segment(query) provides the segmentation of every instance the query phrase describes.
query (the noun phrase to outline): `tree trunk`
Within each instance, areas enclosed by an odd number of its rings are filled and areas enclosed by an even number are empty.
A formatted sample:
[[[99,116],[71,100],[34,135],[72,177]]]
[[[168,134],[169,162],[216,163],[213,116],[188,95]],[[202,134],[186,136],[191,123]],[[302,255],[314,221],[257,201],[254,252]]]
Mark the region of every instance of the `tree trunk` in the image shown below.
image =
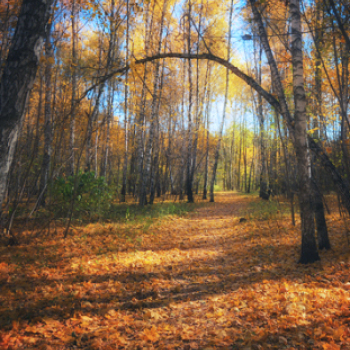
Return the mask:
[[[312,186],[314,193],[314,208],[315,218],[317,230],[317,237],[318,247],[320,250],[324,249],[329,250],[331,247],[329,240],[328,232],[326,223],[325,218],[323,202],[322,194],[321,194],[316,182],[315,178],[312,178]]]
[[[217,169],[219,160],[221,143],[222,139],[225,117],[225,111],[223,115],[219,133],[219,136],[216,147],[214,159],[214,163],[212,171],[212,175],[210,183],[210,198],[209,202],[214,202],[214,188],[216,177]],[[225,101],[226,101],[227,94],[228,88],[228,79],[227,77],[226,84],[226,94]],[[224,103],[224,111],[226,107],[226,103]]]
[[[239,147],[238,161],[237,176],[237,187],[238,191],[241,191],[241,169],[242,151],[242,133],[243,135],[242,126],[242,122],[240,125],[240,130]]]
[[[105,133],[106,137],[105,142],[104,154],[102,159],[101,164],[100,176],[107,178],[108,170],[109,157],[110,149],[110,128],[112,117],[112,111],[114,99],[115,86],[115,82],[110,81],[109,85],[107,101],[107,108],[106,125],[106,129]]]
[[[145,158],[146,154],[145,149],[145,126],[146,122],[145,120],[146,98],[146,81],[148,68],[146,63],[144,67],[143,81],[141,95],[141,104],[139,110],[137,114],[137,129],[136,133],[137,155],[138,181],[137,189],[138,193],[139,200],[139,204],[141,207],[147,204],[147,190],[146,192],[147,181],[146,177],[149,173],[146,173],[146,169]],[[151,30],[153,23],[153,16],[150,16],[150,1],[145,6],[145,34],[146,32],[145,41],[145,51],[148,55],[150,40]]]
[[[189,93],[188,116],[188,125],[187,148],[187,152],[186,175],[186,188],[187,198],[189,203],[193,203],[194,201],[192,187],[193,183],[192,172],[192,151],[193,147],[192,132],[192,65],[191,60],[188,60],[188,74],[189,90],[188,95]],[[188,53],[191,54],[191,0],[189,0],[188,4],[189,8],[188,17],[188,32],[187,36],[188,42]]]
[[[321,1],[315,4],[316,8],[316,16],[315,31],[314,42],[316,50],[315,51],[315,70],[314,74],[315,86],[315,108],[315,115],[317,116],[318,124],[314,126],[319,128],[317,135],[323,139],[326,134],[326,129],[324,123],[323,107],[322,92],[322,60],[321,53],[323,49],[323,39],[324,33],[322,20],[323,14],[323,2]]]
[[[341,125],[341,145],[343,153],[343,165],[346,170],[347,178],[350,178],[350,165],[349,134],[349,121],[348,114],[349,92],[349,51],[350,47],[346,43],[342,48],[342,54],[341,61],[342,59],[341,90],[341,118],[342,116]]]
[[[205,167],[204,178],[203,195],[202,199],[207,199],[208,176],[209,162],[209,151],[210,131],[209,133],[210,128],[210,124],[209,119],[210,111],[211,89],[211,78],[210,80],[211,74],[211,70],[208,61],[207,65],[206,80],[207,85],[208,83],[207,94],[207,99],[205,115],[206,115],[206,142]]]
[[[93,148],[92,144],[93,128],[95,125],[98,118],[99,109],[102,93],[103,95],[104,85],[106,84],[102,84],[100,85],[99,85],[96,99],[95,104],[91,113],[91,115],[88,115],[87,137],[86,144],[86,150],[85,171],[86,171],[90,172],[92,167],[92,148]],[[98,134],[98,129],[96,126],[96,137]],[[95,142],[95,146],[96,148],[96,144]],[[96,158],[95,156],[95,160],[96,162]],[[97,175],[97,173],[94,174]]]
[[[306,99],[304,87],[303,55],[302,48],[301,22],[300,13],[300,0],[290,0],[290,13],[292,36],[291,48],[293,71],[293,84],[295,111],[295,147],[297,162],[299,198],[302,230],[302,243],[300,263],[310,263],[319,260],[315,237],[314,216],[312,202],[311,166],[309,150],[307,139],[306,108]]]
[[[250,193],[251,191],[252,175],[253,170],[254,166],[254,149],[253,147],[253,152],[251,164],[249,174],[249,178],[248,182],[247,193]]]
[[[9,170],[12,163],[16,146],[24,115],[25,108],[29,93],[33,85],[38,67],[42,46],[45,36],[46,25],[52,12],[52,6],[53,0],[23,0],[15,32],[4,69],[0,85],[0,204],[1,206],[6,196]]]
[[[262,98],[260,94],[258,94],[258,102],[257,113],[259,122],[260,132],[260,159],[261,163],[260,176],[260,189],[259,194],[260,198],[268,198],[269,196],[268,189],[269,191],[268,176],[267,151],[267,147],[266,145],[267,141],[266,136],[267,138],[265,127],[265,119],[263,113],[263,103]],[[262,81],[261,60],[262,62],[262,48],[260,43],[259,51],[259,55],[258,62],[256,62],[257,78],[260,85]]]
[[[128,72],[126,72],[124,90],[124,146],[125,148],[124,153],[123,174],[122,181],[121,198],[121,202],[126,202],[127,179],[128,157],[128,142],[129,144],[128,135],[129,129],[128,116]],[[129,57],[129,14],[130,16],[129,9],[129,0],[127,0],[126,3],[127,10],[126,19],[126,50],[125,61],[127,65]]]
[[[243,162],[244,168],[243,172],[244,186],[244,192],[247,192],[247,155],[246,142],[246,138],[245,136],[246,132],[244,122],[243,120],[243,142],[242,140],[243,146]],[[243,187],[242,185],[242,189],[243,191]]]
[[[314,217],[312,201],[312,197],[310,158],[308,147],[306,128],[306,102],[304,86],[303,59],[301,30],[300,9],[300,5],[299,0],[290,0],[290,14],[292,34],[292,43],[291,47],[293,71],[293,85],[295,109],[295,120],[293,121],[288,108],[279,72],[269,44],[267,34],[263,24],[261,16],[256,6],[256,0],[250,0],[252,10],[254,15],[254,19],[259,28],[259,33],[271,70],[271,77],[274,90],[278,96],[280,104],[280,110],[287,122],[288,126],[295,125],[290,130],[293,136],[297,160],[298,183],[301,221],[302,243],[300,263],[310,263],[319,260],[315,237]]]
[[[156,89],[153,95],[155,107],[153,117],[155,120],[155,133],[156,133],[154,142],[153,153],[153,163],[151,175],[150,194],[150,199],[149,203],[153,204],[154,201],[156,188],[159,184],[160,179],[159,176],[159,156],[160,148],[159,144],[160,132],[159,113],[160,107],[160,103],[162,96],[163,83],[164,75],[164,62],[163,60],[160,82],[158,82],[159,78],[159,71],[160,67],[158,64],[158,60],[156,67],[157,72],[155,78]],[[159,52],[161,49],[161,36],[160,38],[159,47]]]
[[[145,181],[144,162],[144,154],[145,156],[144,147],[144,140],[145,112],[146,94],[145,90],[146,86],[145,83],[147,67],[145,64],[145,69],[143,82],[141,96],[141,104],[139,113],[137,115],[137,127],[138,127],[136,132],[137,156],[138,180],[138,187],[139,205],[143,207],[146,203],[147,205],[146,188],[147,182]]]
[[[219,133],[219,137],[215,153],[214,163],[212,176],[210,186],[210,202],[214,202],[214,186],[215,182],[218,163],[219,159],[220,149],[223,132],[226,114],[226,110],[228,97],[229,85],[229,71],[227,68],[226,72],[225,93],[222,120]],[[229,34],[227,48],[227,61],[231,60],[230,59],[231,41],[232,16],[233,10],[233,0],[231,0],[229,15]]]
[[[106,121],[105,142],[105,146],[102,159],[101,160],[100,176],[104,176],[107,180],[107,175],[109,175],[108,169],[110,148],[110,130],[112,118],[113,109],[114,101],[114,96],[116,88],[116,81],[113,79],[108,82],[107,112]],[[111,63],[115,60],[116,52],[116,33],[118,26],[116,22],[115,1],[111,0],[110,17],[110,24],[109,22],[110,30],[109,43],[107,59],[107,73],[109,73]]]
[[[96,99],[94,107],[92,112],[88,119],[87,131],[86,144],[86,151],[85,170],[89,172],[92,168],[92,162],[94,157],[94,164],[95,176],[97,176],[97,165],[98,133],[98,127],[97,122],[98,118],[101,99],[105,88],[105,83],[101,83],[98,87]],[[100,76],[102,67],[102,52],[103,48],[102,44],[102,40],[100,37],[99,44],[100,42],[99,59],[99,66],[97,71],[97,75]],[[93,130],[95,126],[95,141],[96,141],[94,146],[95,150],[95,155],[93,158],[93,146],[92,142]],[[108,73],[110,63],[110,59],[107,60],[107,65],[106,69]],[[109,47],[109,51],[113,48]],[[111,45],[111,40],[108,44]]]
[[[259,112],[260,135],[260,156],[261,160],[260,181],[260,189],[259,194],[260,198],[264,198],[265,199],[269,197],[269,191],[268,193],[269,188],[268,181],[268,173],[267,156],[266,151],[267,153],[266,141],[265,124],[263,115]],[[259,104],[261,103],[261,99],[260,97]],[[260,106],[258,108],[260,111]]]
[[[71,66],[72,76],[72,81],[71,106],[70,130],[69,149],[69,153],[70,155],[68,165],[68,175],[74,175],[75,169],[75,153],[74,149],[75,143],[75,122],[76,112],[77,80],[77,67],[78,63],[77,56],[77,48],[76,50],[77,42],[77,22],[76,24],[77,19],[76,17],[78,12],[76,0],[72,0],[72,8],[71,13],[72,25],[72,62]]]
[[[234,146],[235,138],[235,121],[233,122],[232,135],[230,151],[230,170],[231,188],[229,189],[234,190],[235,186],[234,180],[235,182],[234,170],[233,166],[235,159],[235,144]]]
[[[51,37],[52,21],[47,26],[45,49],[46,64],[45,71],[45,113],[44,136],[44,151],[41,172],[40,186],[39,193],[38,204],[45,207],[46,194],[52,153],[53,132],[52,97],[52,76],[54,60],[54,52],[53,45],[51,41]]]

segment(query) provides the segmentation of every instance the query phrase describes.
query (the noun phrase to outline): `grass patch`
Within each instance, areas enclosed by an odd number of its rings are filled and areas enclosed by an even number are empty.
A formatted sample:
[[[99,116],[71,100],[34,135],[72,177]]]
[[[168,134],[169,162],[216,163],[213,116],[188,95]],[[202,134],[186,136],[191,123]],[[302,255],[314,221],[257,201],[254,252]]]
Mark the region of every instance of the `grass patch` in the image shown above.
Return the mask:
[[[162,224],[163,219],[165,220],[171,217],[182,217],[202,206],[206,204],[202,202],[193,204],[183,202],[167,202],[157,202],[152,205],[148,205],[141,207],[135,203],[120,203],[114,202],[109,206],[108,210],[98,212],[78,209],[74,209],[68,236],[73,237],[79,237],[79,244],[87,242],[92,234],[99,236],[104,236],[108,235],[116,236],[121,239],[125,239],[134,246],[139,245],[143,234],[153,234],[153,230]],[[23,244],[27,244],[37,237],[41,239],[44,237],[48,238],[52,234],[59,237],[63,236],[67,223],[68,218],[57,213],[53,213],[45,208],[41,208],[29,223],[23,218],[16,218],[14,222],[13,228],[19,241]],[[7,239],[1,244],[7,246]],[[89,228],[88,232],[83,228]]]
[[[153,222],[154,219],[161,219],[170,216],[183,216],[201,206],[201,203],[191,204],[184,202],[174,203],[176,202],[159,202],[152,205],[147,205],[142,207],[137,204],[121,203],[111,203],[110,207],[107,209],[99,211],[74,209],[73,214],[73,222],[80,224],[84,224],[96,222],[140,223],[145,222],[145,227]],[[36,213],[37,218],[46,219],[50,217],[50,212],[46,210],[41,210]],[[56,215],[56,219],[60,220],[64,223],[67,218],[61,215]]]
[[[278,219],[286,216],[290,214],[290,207],[288,203],[275,200],[276,199],[271,199],[267,201],[259,199],[256,201],[250,202],[249,205],[244,214],[250,219],[255,220],[263,220]]]
[[[101,220],[108,220],[122,222],[145,222],[145,228],[149,227],[152,223],[154,219],[161,219],[168,216],[182,216],[196,209],[199,206],[187,203],[155,203],[155,204],[142,207],[136,204],[113,204],[109,210],[101,215]]]

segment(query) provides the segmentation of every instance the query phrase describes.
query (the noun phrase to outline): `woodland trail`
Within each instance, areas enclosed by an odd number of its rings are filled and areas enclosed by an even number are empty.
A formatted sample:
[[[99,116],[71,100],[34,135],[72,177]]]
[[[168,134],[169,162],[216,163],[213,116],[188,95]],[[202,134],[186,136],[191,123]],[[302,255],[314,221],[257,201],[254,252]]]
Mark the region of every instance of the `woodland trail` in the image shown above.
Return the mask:
[[[350,291],[349,252],[340,221],[334,217],[329,218],[333,251],[322,254],[322,262],[305,267],[296,264],[299,251],[298,229],[292,226],[289,219],[278,211],[265,218],[257,212],[253,205],[270,206],[269,202],[260,203],[256,197],[230,193],[216,195],[216,203],[200,204],[196,210],[181,217],[168,217],[148,223],[112,224],[93,224],[77,229],[66,241],[56,237],[38,240],[27,246],[0,248],[0,349],[259,349],[350,349]],[[250,219],[240,223],[241,216]]]

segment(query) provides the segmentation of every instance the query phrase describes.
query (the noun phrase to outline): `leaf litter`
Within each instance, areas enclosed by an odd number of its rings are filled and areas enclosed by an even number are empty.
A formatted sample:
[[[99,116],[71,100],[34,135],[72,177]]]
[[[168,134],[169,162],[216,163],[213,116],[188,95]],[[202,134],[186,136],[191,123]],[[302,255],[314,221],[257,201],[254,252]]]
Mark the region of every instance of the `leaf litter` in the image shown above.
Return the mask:
[[[280,213],[271,219],[259,220],[256,216],[240,222],[240,217],[249,215],[249,205],[257,198],[231,193],[216,195],[216,203],[206,203],[189,215],[181,217],[166,217],[154,222],[144,231],[142,224],[122,223],[93,224],[76,229],[73,235],[64,240],[59,237],[35,238],[26,246],[0,248],[0,349],[326,349],[350,349],[350,257],[343,221],[335,215],[327,217],[333,250],[321,253],[321,262],[308,266],[297,265],[300,238],[298,226],[292,226],[289,217]]]

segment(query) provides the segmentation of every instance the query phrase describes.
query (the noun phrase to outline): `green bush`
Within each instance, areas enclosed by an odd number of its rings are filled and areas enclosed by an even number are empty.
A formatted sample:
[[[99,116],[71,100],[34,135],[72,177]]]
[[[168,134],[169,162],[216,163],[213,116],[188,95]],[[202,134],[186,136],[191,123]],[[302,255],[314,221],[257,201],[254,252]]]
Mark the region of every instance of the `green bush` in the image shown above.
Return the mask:
[[[81,172],[73,176],[59,177],[54,181],[50,190],[51,204],[52,209],[58,214],[64,216],[68,214],[73,200],[74,202],[74,212],[82,214],[101,213],[101,212],[109,209],[112,196],[110,188],[106,182],[104,177],[96,177],[94,172]]]

